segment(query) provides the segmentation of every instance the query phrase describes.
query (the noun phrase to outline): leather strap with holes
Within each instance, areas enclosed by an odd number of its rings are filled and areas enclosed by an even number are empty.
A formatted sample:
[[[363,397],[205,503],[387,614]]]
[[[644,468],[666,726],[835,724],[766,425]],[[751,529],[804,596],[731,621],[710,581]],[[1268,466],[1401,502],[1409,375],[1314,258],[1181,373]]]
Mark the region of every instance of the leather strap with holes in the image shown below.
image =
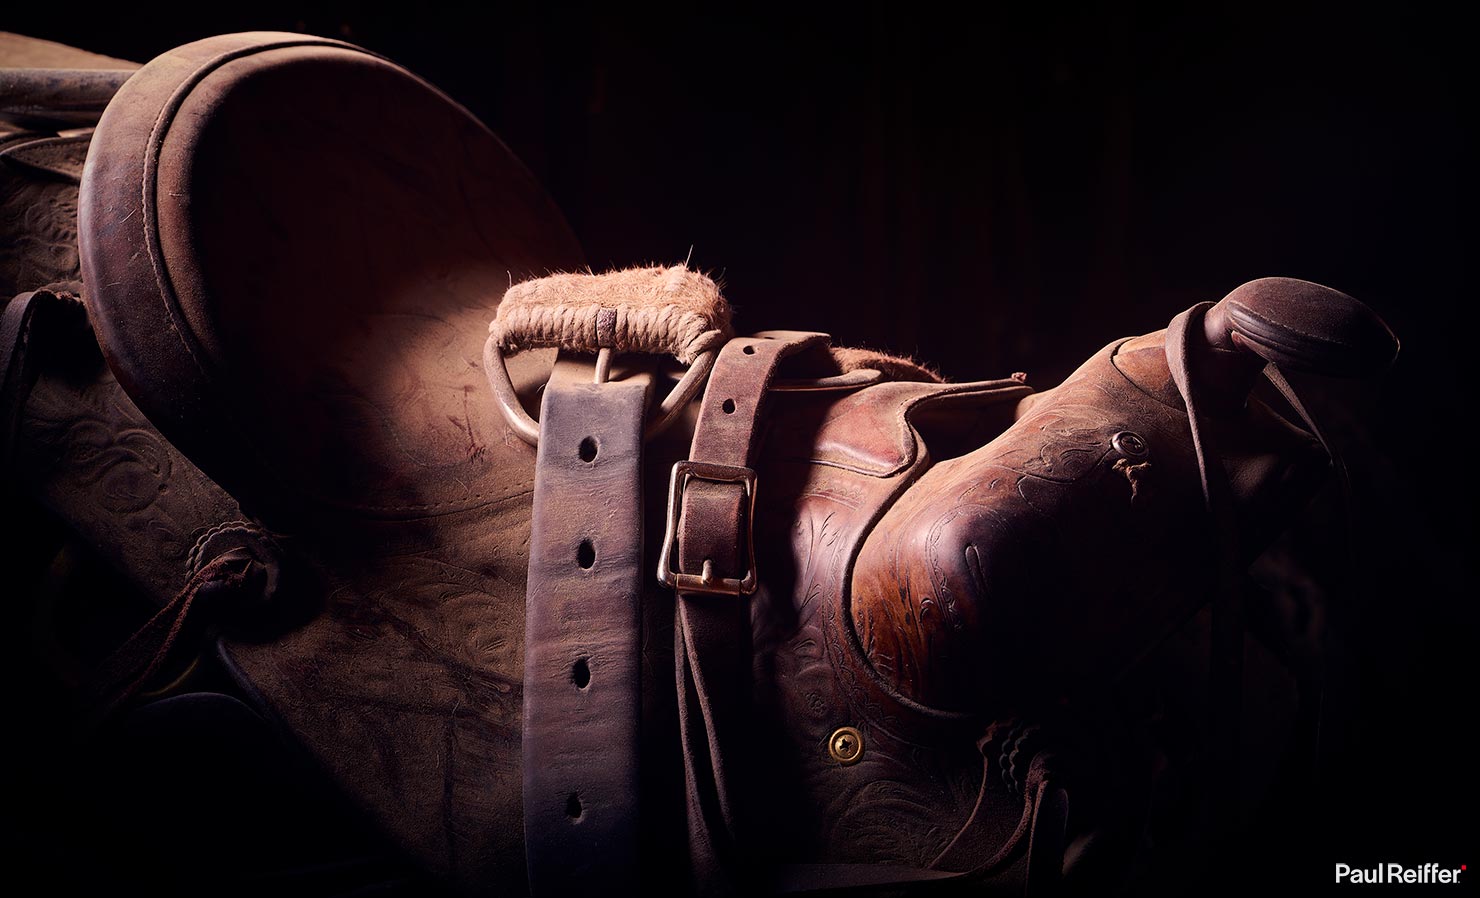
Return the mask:
[[[779,364],[787,357],[813,346],[825,346],[829,337],[817,333],[771,332],[769,337],[732,338],[719,353],[703,399],[691,445],[689,462],[676,465],[670,504],[680,510],[672,536],[677,542],[677,570],[659,571],[666,583],[679,574],[675,632],[676,674],[684,760],[688,827],[693,874],[702,895],[740,889],[735,876],[748,866],[740,856],[744,826],[734,799],[745,791],[746,773],[741,763],[748,740],[751,662],[750,606],[739,584],[755,581],[750,517],[756,485],[752,465],[758,445],[762,406]]]
[[[593,383],[592,368],[559,359],[543,394],[529,553],[523,689],[523,800],[527,865],[531,895],[624,894],[637,892],[639,834],[640,598],[644,571],[641,487],[642,437],[652,378],[641,374],[605,383]]]

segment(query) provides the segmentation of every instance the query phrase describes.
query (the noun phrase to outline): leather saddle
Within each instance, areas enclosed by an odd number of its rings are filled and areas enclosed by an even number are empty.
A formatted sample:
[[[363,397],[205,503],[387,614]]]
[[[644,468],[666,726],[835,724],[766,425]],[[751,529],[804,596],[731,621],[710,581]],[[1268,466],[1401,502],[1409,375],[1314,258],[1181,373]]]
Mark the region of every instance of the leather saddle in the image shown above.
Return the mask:
[[[907,360],[831,346],[826,335],[777,331],[737,337],[718,287],[683,265],[592,275],[558,209],[506,146],[455,102],[392,62],[341,41],[253,32],[178,47],[136,71],[5,72],[4,202],[15,218],[3,330],[5,448],[12,487],[63,521],[160,609],[96,671],[86,697],[97,720],[113,719],[157,695],[192,690],[188,661],[204,654],[368,817],[426,868],[461,891],[527,890],[536,895],[671,886],[706,894],[969,887],[1003,893],[1102,892],[1140,869],[1154,794],[1170,765],[1215,820],[1238,816],[1237,773],[1245,615],[1241,575],[1326,479],[1331,455],[1276,366],[1352,377],[1391,363],[1398,343],[1374,313],[1337,291],[1294,279],[1263,278],[1178,315],[1166,330],[1111,342],[1058,387],[1036,393],[1018,378],[954,384]],[[1177,754],[1124,700],[1127,692],[1181,689],[1191,679],[1206,687],[1181,710],[1194,747]]]

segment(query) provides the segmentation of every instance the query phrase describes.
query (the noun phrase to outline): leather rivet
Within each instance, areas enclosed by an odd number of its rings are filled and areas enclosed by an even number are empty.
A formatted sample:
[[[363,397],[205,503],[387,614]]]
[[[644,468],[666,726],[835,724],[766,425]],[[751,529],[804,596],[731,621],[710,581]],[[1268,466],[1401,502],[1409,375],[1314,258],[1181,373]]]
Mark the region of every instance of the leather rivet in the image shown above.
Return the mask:
[[[1139,434],[1129,431],[1123,431],[1115,434],[1111,440],[1112,448],[1129,458],[1143,458],[1149,454],[1149,449],[1145,441]]]
[[[857,728],[844,726],[835,730],[828,740],[828,750],[831,757],[840,764],[845,766],[857,763],[863,756],[863,736]]]

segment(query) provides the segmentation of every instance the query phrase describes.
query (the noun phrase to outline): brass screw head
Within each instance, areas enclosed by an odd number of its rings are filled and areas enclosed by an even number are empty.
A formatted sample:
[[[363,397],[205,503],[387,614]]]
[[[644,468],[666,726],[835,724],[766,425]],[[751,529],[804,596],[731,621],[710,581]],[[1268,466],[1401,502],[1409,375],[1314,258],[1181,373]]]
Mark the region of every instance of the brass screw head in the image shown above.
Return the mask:
[[[831,757],[840,764],[845,766],[857,763],[863,756],[863,738],[861,732],[855,728],[846,726],[837,729],[828,739],[828,750]]]

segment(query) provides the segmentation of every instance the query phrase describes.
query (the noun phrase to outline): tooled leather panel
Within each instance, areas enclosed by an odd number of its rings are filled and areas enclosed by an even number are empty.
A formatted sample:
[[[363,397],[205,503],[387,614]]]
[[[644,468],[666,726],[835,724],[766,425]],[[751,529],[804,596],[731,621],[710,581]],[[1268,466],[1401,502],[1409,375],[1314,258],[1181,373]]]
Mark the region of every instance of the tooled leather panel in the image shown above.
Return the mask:
[[[30,392],[20,423],[13,475],[17,482],[91,546],[104,547],[121,573],[145,595],[160,597],[161,604],[183,586],[190,574],[189,556],[194,545],[212,526],[243,518],[239,506],[159,435],[132,403],[96,357],[72,367],[51,365]]]
[[[80,263],[77,245],[77,185],[7,157],[0,160],[0,298],[4,299],[51,283],[78,280]],[[47,141],[58,162],[70,166],[80,166],[87,149],[86,140]],[[34,135],[0,137],[0,148],[21,149],[38,143]]]
[[[927,865],[962,828],[981,788],[982,761],[974,746],[982,723],[911,706],[870,670],[851,635],[846,588],[856,552],[873,521],[929,462],[928,453],[912,446],[912,465],[887,477],[807,459],[808,447],[846,441],[862,421],[897,420],[906,429],[900,391],[871,388],[842,403],[827,399],[778,402],[760,474],[757,544],[763,585],[754,602],[756,683],[760,725],[756,750],[771,761],[765,794],[754,800],[768,802],[766,819],[775,822],[770,849],[778,860]],[[864,734],[864,752],[857,764],[842,766],[828,755],[827,738],[840,726],[855,726]],[[1021,802],[988,810],[991,849],[1001,842],[1001,828],[1020,813]],[[913,431],[891,431],[874,438],[918,440]],[[1012,402],[1027,391],[1014,384],[998,398]]]

